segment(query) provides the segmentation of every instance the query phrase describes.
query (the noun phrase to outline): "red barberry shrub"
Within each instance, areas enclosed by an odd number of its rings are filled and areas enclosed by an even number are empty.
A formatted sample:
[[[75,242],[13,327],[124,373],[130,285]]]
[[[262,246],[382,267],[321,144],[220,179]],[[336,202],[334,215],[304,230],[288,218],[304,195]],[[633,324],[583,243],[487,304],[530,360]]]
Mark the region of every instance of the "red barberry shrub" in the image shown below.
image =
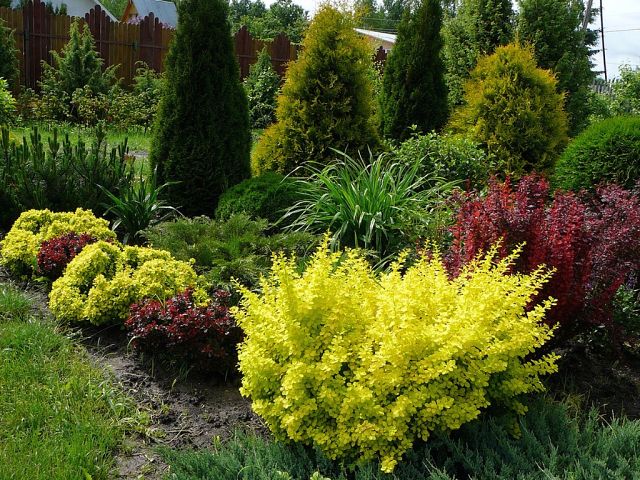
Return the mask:
[[[52,281],[62,276],[63,272],[67,265],[86,245],[97,242],[97,238],[87,234],[79,234],[72,232],[42,242],[37,255],[38,273]]]
[[[242,333],[229,311],[229,293],[223,290],[217,290],[207,305],[198,305],[194,297],[192,289],[188,289],[164,302],[150,299],[131,306],[129,318],[125,321],[125,327],[128,331],[133,348],[139,351],[153,354],[165,353],[205,370],[226,373],[235,366],[237,359],[236,346],[242,339]]]
[[[560,339],[569,337],[591,326],[602,326],[613,328],[613,301],[618,288],[640,270],[640,195],[614,185],[599,187],[594,194],[556,192],[552,199],[549,184],[542,176],[530,175],[521,179],[516,187],[508,180],[503,183],[492,180],[485,196],[473,192],[462,195],[455,225],[452,228],[453,242],[447,258],[448,265],[453,275],[457,274],[463,265],[501,240],[500,255],[504,256],[519,245],[524,244],[523,251],[514,270],[528,274],[543,264],[556,271],[539,295],[540,299],[551,296],[557,299],[557,304],[546,316],[547,321],[562,327],[555,337]]]

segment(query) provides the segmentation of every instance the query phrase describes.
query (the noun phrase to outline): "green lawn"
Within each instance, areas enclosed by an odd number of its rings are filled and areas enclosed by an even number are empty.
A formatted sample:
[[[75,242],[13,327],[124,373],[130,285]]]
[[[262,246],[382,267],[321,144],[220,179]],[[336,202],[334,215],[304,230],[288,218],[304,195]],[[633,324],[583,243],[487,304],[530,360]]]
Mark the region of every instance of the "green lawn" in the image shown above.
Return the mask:
[[[70,141],[75,144],[80,137],[88,144],[93,138],[93,129],[70,124],[55,122],[33,122],[28,124],[11,128],[11,135],[17,138],[29,137],[32,127],[37,126],[44,139],[48,138],[52,135],[54,128],[58,130],[59,136],[69,135]],[[107,128],[107,143],[111,146],[115,146],[122,142],[127,138],[130,152],[149,152],[151,141],[151,135],[150,131],[145,132],[143,128],[139,127],[124,130],[112,128]]]
[[[102,371],[91,365],[85,353],[67,337],[58,332],[50,322],[32,314],[30,300],[14,288],[0,284],[0,479],[41,480],[110,479],[110,471],[113,464],[113,455],[123,438],[126,426],[131,424],[132,405],[118,390]]]

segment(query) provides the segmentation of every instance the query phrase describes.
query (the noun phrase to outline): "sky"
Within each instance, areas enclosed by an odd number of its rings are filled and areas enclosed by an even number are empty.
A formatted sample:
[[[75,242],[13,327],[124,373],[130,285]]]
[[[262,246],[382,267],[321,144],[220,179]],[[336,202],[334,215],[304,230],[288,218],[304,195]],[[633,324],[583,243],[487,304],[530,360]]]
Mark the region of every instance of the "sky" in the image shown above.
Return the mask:
[[[640,67],[640,0],[602,0],[605,37],[605,50],[609,77],[615,77],[620,66],[625,63],[635,67]],[[322,0],[293,0],[300,5],[312,15]],[[603,71],[603,63],[602,52],[592,58],[596,71]],[[600,18],[596,18],[594,28],[600,29]],[[599,0],[594,0],[594,7],[599,7]],[[268,5],[275,0],[268,0],[264,3]]]

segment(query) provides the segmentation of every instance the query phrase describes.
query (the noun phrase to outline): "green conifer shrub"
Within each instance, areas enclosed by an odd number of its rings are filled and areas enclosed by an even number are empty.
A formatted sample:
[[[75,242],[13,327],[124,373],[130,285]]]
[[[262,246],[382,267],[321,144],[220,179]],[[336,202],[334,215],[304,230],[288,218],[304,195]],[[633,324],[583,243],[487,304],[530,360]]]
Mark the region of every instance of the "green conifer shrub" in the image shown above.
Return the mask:
[[[249,105],[249,115],[252,128],[257,129],[261,129],[265,128],[275,121],[275,113],[277,102],[277,97],[280,86],[280,78],[273,68],[271,60],[265,46],[258,56],[257,62],[251,66],[249,75],[244,82],[244,87],[246,92]]]
[[[497,49],[494,54],[480,59],[465,87],[465,104],[454,113],[450,125],[453,131],[466,134],[482,145],[493,159],[497,174],[518,177],[527,172],[545,170],[552,166],[567,142],[567,116],[563,109],[563,95],[556,91],[557,81],[551,72],[537,68],[531,48],[511,44]]]
[[[366,40],[354,31],[351,18],[326,4],[318,10],[309,28],[300,57],[289,66],[285,83],[278,101],[277,122],[267,129],[253,152],[252,161],[252,170],[255,175],[270,171],[286,174],[308,161],[324,162],[335,156],[331,148],[350,151],[377,147],[378,141],[373,119],[373,96],[370,76],[371,52]]]
[[[600,183],[615,183],[628,188],[633,188],[640,179],[640,117],[614,117],[594,124],[585,130],[571,142],[558,161],[554,176],[554,183],[557,187],[570,190],[589,189]]]
[[[410,127],[415,124],[421,133],[439,129],[446,123],[448,115],[447,90],[444,81],[444,67],[441,57],[442,39],[440,34],[442,22],[442,8],[439,0],[423,0],[415,12],[406,11],[399,27],[397,41],[385,67],[381,108],[382,130],[385,135],[400,140],[408,138],[411,133]]]
[[[519,41],[530,43],[533,47],[538,67],[551,70],[557,75],[559,91],[566,93],[566,109],[569,117],[570,133],[574,135],[586,126],[590,110],[589,105],[590,87],[595,77],[590,60],[590,49],[594,44],[596,39],[592,31],[582,29],[584,6],[582,1],[553,0],[519,0],[519,12],[517,30]]]
[[[4,78],[0,77],[0,126],[10,124],[12,123],[15,117],[16,113],[16,102],[11,93],[8,89],[8,82]]]
[[[167,189],[170,204],[180,207],[182,212],[190,215],[213,214],[220,194],[249,176],[250,132],[247,99],[239,79],[239,68],[234,53],[227,13],[227,2],[222,0],[185,0],[178,5],[180,21],[166,59],[165,86],[156,119],[150,158],[153,168],[157,168],[159,183],[176,182]]]
[[[60,53],[52,50],[53,64],[43,63],[42,81],[40,83],[43,95],[59,96],[66,96],[70,98],[77,89],[82,89],[86,87],[94,94],[107,93],[116,80],[115,74],[118,66],[113,65],[103,70],[104,61],[100,56],[95,47],[95,42],[87,24],[81,30],[79,21],[74,21],[69,31],[69,41]]]
[[[511,0],[461,0],[455,14],[449,14],[444,22],[443,31],[444,44],[443,55],[446,68],[446,79],[449,90],[449,103],[451,107],[462,104],[464,83],[468,78],[471,71],[475,66],[480,56],[492,54],[496,48],[512,41],[513,37],[513,20],[514,14]]]
[[[0,78],[4,78],[8,82],[9,86],[13,86],[18,81],[19,73],[19,67],[16,47],[13,33],[6,25],[3,19],[0,19]]]

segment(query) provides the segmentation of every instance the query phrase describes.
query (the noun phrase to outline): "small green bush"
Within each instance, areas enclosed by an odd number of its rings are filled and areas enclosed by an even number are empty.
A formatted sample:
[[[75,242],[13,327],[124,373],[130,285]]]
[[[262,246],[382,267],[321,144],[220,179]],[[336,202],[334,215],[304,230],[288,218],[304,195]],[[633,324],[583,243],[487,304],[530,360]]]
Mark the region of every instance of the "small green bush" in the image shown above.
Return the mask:
[[[564,96],[556,91],[557,82],[553,74],[548,71],[537,68],[532,49],[513,44],[496,49],[494,54],[480,59],[465,87],[465,105],[458,108],[451,119],[450,126],[453,131],[465,134],[482,145],[495,160],[495,173],[504,176],[519,177],[531,171],[543,171],[551,168],[568,141],[567,133],[568,125],[567,116],[563,109]]]
[[[216,212],[216,218],[227,221],[233,214],[244,213],[255,218],[263,218],[274,224],[281,217],[285,209],[293,205],[300,197],[296,183],[290,179],[274,172],[268,172],[262,175],[246,180],[226,191],[221,197]]]
[[[354,24],[349,16],[328,5],[323,5],[314,17],[304,41],[301,53],[297,60],[289,65],[285,84],[278,99],[277,122],[266,130],[252,153],[251,166],[254,176],[269,171],[287,174],[309,161],[325,163],[334,158],[333,148],[352,151],[364,150],[368,147],[376,148],[379,142],[375,129],[373,113],[373,98],[370,72],[371,64],[371,52],[366,40],[353,30]]]
[[[317,238],[312,235],[301,233],[278,234],[270,236],[264,235],[268,225],[265,220],[254,221],[244,214],[232,215],[227,221],[214,221],[204,217],[189,219],[180,219],[170,222],[164,222],[142,233],[151,246],[169,251],[176,259],[184,261],[195,260],[194,268],[206,277],[213,286],[230,287],[232,278],[249,287],[257,286],[260,276],[266,274],[271,264],[271,257],[273,253],[282,251],[289,255],[295,255],[299,258],[304,257],[311,248],[316,244]]]
[[[133,303],[145,299],[156,299],[163,300],[190,287],[198,287],[201,281],[189,263],[173,259],[169,252],[150,248],[126,246],[101,241],[87,246],[67,265],[64,275],[53,283],[49,298],[49,307],[56,318],[65,322],[89,322],[95,325],[124,322],[128,316],[130,307]],[[200,302],[207,297],[205,292],[197,288],[196,296]]]
[[[15,143],[10,139],[8,129],[0,130],[0,186],[4,187],[2,198],[6,198],[7,209],[0,214],[4,226],[16,219],[20,212],[31,209],[50,209],[56,211],[71,211],[79,207],[92,210],[95,214],[103,214],[106,210],[107,195],[97,185],[117,194],[133,182],[132,164],[128,158],[127,141],[108,149],[104,130],[98,128],[91,143],[87,145],[81,138],[73,145],[67,135],[60,140],[55,127],[51,137],[45,142],[38,129],[33,127],[29,139],[23,138],[22,142]]]
[[[94,216],[91,211],[78,209],[74,212],[54,212],[46,210],[32,210],[22,213],[4,239],[0,243],[0,263],[13,273],[20,275],[33,273],[37,267],[37,255],[42,242],[69,233],[88,234],[100,240],[115,240],[115,235],[110,229],[107,221]]]
[[[554,177],[554,182],[557,187],[570,190],[589,189],[600,183],[615,183],[628,188],[632,188],[640,178],[640,117],[613,117],[592,125],[572,141],[560,158],[556,166]]]
[[[445,135],[439,135],[435,133],[424,135],[414,135],[394,148],[390,154],[400,162],[409,165],[420,159],[420,167],[419,174],[424,175],[432,175],[448,181],[461,181],[464,186],[480,188],[487,183],[488,173],[492,170],[489,159],[483,149],[474,141],[463,136]]]
[[[14,122],[16,114],[16,101],[8,90],[8,83],[4,78],[0,77],[0,126],[11,124]]]

